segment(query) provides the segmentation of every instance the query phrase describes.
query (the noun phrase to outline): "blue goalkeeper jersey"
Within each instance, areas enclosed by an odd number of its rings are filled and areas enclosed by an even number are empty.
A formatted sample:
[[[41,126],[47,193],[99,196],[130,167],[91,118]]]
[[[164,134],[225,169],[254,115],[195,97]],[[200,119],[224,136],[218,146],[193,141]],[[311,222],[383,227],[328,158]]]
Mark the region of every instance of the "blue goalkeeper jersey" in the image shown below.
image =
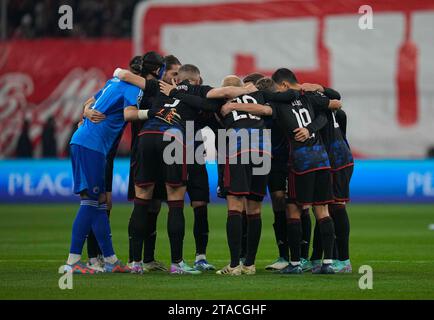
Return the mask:
[[[124,120],[123,109],[129,106],[137,106],[142,96],[142,91],[137,87],[128,83],[121,81],[117,78],[111,78],[106,84],[95,96],[95,103],[91,108],[105,114],[106,118],[101,122],[96,124],[87,119],[85,119],[82,125],[77,130],[72,137],[70,144],[74,144],[83,146],[87,148],[107,155],[118,137],[125,127],[126,123]]]

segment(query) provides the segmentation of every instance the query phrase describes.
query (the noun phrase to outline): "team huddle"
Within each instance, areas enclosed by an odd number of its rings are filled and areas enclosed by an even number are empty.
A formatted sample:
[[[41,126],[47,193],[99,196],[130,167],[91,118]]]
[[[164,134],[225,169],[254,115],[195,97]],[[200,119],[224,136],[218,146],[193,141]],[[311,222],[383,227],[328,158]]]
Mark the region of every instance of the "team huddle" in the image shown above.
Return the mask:
[[[306,272],[328,274],[352,272],[349,256],[349,220],[345,205],[349,200],[349,185],[353,169],[353,158],[346,137],[346,117],[337,91],[317,84],[299,83],[295,74],[289,69],[279,68],[269,78],[256,72],[242,79],[234,75],[226,76],[218,89],[203,84],[200,70],[193,64],[183,64],[173,54],[165,57],[152,51],[132,59],[128,70],[118,68],[102,89],[85,102],[82,121],[70,142],[75,193],[80,195],[81,203],[73,225],[70,252],[64,270],[68,272],[90,274],[101,272],[126,273],[142,273],[158,270],[176,274],[196,274],[217,269],[207,260],[206,253],[210,227],[208,222],[209,186],[205,162],[206,152],[201,134],[203,128],[208,127],[215,133],[218,169],[218,196],[226,199],[227,207],[226,233],[229,250],[229,263],[215,272],[220,275],[256,274],[255,262],[262,231],[261,205],[268,189],[272,202],[278,259],[265,268],[283,274],[299,274]],[[113,248],[109,219],[114,157],[127,122],[131,122],[132,138],[128,197],[134,204],[128,227],[129,245],[129,262],[125,265],[118,259]],[[171,263],[169,268],[155,259],[157,223],[162,201],[168,204],[167,231],[170,244]],[[187,192],[194,212],[195,263],[190,267],[184,259],[183,246],[185,230],[184,201]],[[310,208],[316,219],[313,235],[313,252],[309,258],[311,232]],[[82,252],[87,239],[88,264],[82,262]]]

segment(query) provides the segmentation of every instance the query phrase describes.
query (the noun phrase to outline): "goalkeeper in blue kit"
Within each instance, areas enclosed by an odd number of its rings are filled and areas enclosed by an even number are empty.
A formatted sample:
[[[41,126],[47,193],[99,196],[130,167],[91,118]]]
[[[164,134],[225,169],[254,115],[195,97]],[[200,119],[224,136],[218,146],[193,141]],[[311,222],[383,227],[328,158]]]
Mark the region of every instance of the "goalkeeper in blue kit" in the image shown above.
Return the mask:
[[[105,190],[105,169],[107,155],[126,125],[126,121],[147,120],[148,110],[137,110],[138,99],[142,97],[142,91],[137,87],[122,81],[115,77],[106,82],[106,86],[95,95],[95,103],[91,108],[105,115],[105,120],[95,124],[88,119],[84,119],[83,123],[73,135],[70,143],[71,147],[71,155],[74,186],[74,193],[79,194],[81,199],[80,206],[73,224],[70,251],[64,271],[82,274],[94,274],[96,270],[86,265],[81,260],[82,249],[88,234],[92,230],[104,257],[104,272],[110,272],[125,273],[131,271],[116,256],[112,244],[110,227],[108,217],[106,213],[107,208]]]

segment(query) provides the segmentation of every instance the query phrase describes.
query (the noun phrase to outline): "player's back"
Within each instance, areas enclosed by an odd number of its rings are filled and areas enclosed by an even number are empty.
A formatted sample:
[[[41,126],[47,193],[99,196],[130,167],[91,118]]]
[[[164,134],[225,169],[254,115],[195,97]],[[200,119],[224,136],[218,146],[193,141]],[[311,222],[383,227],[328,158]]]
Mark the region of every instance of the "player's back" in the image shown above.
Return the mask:
[[[350,149],[348,144],[337,120],[336,113],[341,111],[335,111],[327,110],[326,113],[327,119],[327,123],[324,128],[320,130],[321,137],[326,149],[329,156],[330,162],[333,169],[337,169],[342,167],[347,166],[352,164],[354,160]]]
[[[317,113],[321,110],[327,110],[329,99],[323,95],[318,93],[306,93],[288,103],[272,103],[273,113],[276,112],[274,116],[280,127],[287,133],[288,137],[293,167],[294,171],[298,172],[302,172],[330,166],[327,154],[321,139],[319,133],[313,133],[306,141],[302,142],[296,141],[294,130],[298,128],[305,128],[309,126],[315,118]]]
[[[125,107],[132,105],[133,106],[137,105],[137,100],[140,96],[140,89],[125,82],[120,81],[117,77],[108,81],[102,90],[99,91],[95,96],[96,101],[91,108],[100,112],[107,116],[104,120],[98,123],[94,123],[86,118],[83,123],[74,134],[71,140],[71,144],[77,144],[102,153],[107,155],[119,135],[124,128],[126,123],[124,119],[123,111]]]
[[[236,129],[239,128],[250,128],[261,129],[265,128],[264,120],[260,117],[246,112],[234,110],[228,114],[223,118],[223,122],[227,129],[232,128]],[[235,98],[231,102],[240,103],[249,103],[265,105],[266,101],[261,91],[257,91],[252,93],[243,95]]]

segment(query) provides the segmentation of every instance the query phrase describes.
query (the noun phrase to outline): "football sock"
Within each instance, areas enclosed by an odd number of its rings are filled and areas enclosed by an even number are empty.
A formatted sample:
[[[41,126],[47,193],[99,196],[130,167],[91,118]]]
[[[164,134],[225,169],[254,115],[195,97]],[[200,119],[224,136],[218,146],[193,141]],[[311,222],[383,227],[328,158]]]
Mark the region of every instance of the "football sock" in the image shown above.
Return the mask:
[[[331,212],[333,212],[333,219],[335,228],[336,236],[336,243],[338,258],[341,262],[342,261],[349,259],[349,244],[350,224],[346,208],[346,206],[342,204],[335,205],[330,205],[329,207]]]
[[[80,206],[73,224],[72,231],[71,245],[70,249],[70,253],[74,254],[81,255],[84,243],[92,227],[92,220],[94,215],[98,214],[98,208],[99,206],[98,201],[94,200],[81,200]]]
[[[92,258],[96,258],[97,256],[102,254],[94,234],[91,230],[87,238],[87,249],[88,257],[91,261]]]
[[[206,260],[206,255],[204,254],[197,254],[195,257],[195,262],[197,262],[201,260]]]
[[[194,224],[193,231],[195,240],[196,250],[196,255],[202,254],[206,254],[206,250],[208,242],[208,236],[209,230],[207,205],[194,208]]]
[[[155,259],[154,252],[155,254],[155,247],[157,235],[157,220],[159,212],[160,211],[154,212],[149,211],[147,214],[148,216],[148,221],[147,226],[146,236],[144,240],[144,248],[143,261],[144,263],[148,263],[154,261]]]
[[[288,244],[287,233],[286,212],[284,211],[274,211],[274,222],[273,226],[275,234],[275,237],[278,248],[279,253],[279,257],[282,257],[289,261],[289,249]]]
[[[317,260],[321,260],[323,256],[323,252],[321,240],[321,236],[318,222],[316,222],[315,225],[314,229],[313,244],[313,248],[311,257],[310,261]]]
[[[241,214],[241,226],[242,230],[241,247],[240,258],[244,258],[246,257],[247,247],[247,215],[245,209]]]
[[[98,209],[96,214],[94,214],[92,221],[92,230],[98,242],[99,247],[100,247],[104,257],[109,257],[114,255],[114,251],[112,243],[111,230],[108,216],[106,212],[107,210],[106,204],[101,204]]]
[[[301,216],[302,237],[301,246],[301,258],[308,259],[309,253],[309,248],[311,236],[311,228],[312,228],[310,215],[309,213],[309,209],[302,209]]]
[[[250,266],[254,264],[256,256],[261,235],[262,224],[261,213],[257,214],[247,215],[247,250],[246,255],[245,266]]]
[[[291,262],[299,262],[300,260],[300,247],[302,230],[301,229],[301,220],[299,219],[288,218],[287,221],[287,226],[288,242],[290,250],[291,256]]]
[[[76,263],[81,260],[81,255],[77,254],[74,254],[70,253],[68,257],[67,262],[68,265],[72,265]]]
[[[335,234],[333,221],[330,217],[326,217],[319,220],[318,223],[321,237],[321,241],[324,253],[324,260],[332,260],[333,258],[333,249],[335,237]]]
[[[239,265],[242,237],[242,222],[241,211],[229,210],[228,212],[226,228],[228,243],[230,251],[231,259],[230,266],[235,267]]]
[[[178,263],[182,261],[183,251],[183,243],[185,231],[185,219],[183,210],[184,204],[183,199],[178,201],[168,201],[169,211],[167,223],[167,230],[169,238],[171,251],[171,259],[172,263]]]
[[[136,198],[134,200],[134,208],[131,215],[129,223],[128,229],[130,240],[130,246],[131,260],[135,262],[142,261],[142,254],[143,244],[145,237],[147,225],[147,212],[149,207],[150,201],[142,199]]]
[[[106,257],[104,257],[104,262],[106,263],[113,264],[117,262],[118,260],[117,256],[113,254],[113,255]]]

